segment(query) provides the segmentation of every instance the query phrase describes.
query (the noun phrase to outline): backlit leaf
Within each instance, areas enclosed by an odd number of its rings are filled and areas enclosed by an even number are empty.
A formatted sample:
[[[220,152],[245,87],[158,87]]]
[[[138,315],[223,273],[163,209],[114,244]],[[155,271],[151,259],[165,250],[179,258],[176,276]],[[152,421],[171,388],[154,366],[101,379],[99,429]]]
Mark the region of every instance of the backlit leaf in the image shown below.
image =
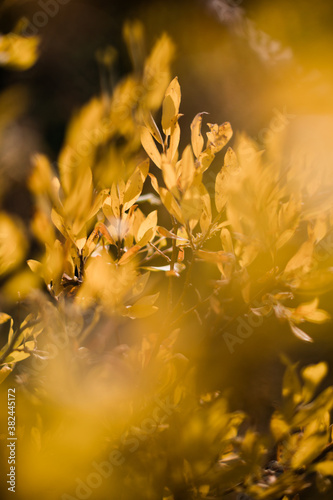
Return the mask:
[[[3,324],[12,319],[11,316],[5,313],[0,313],[0,324]]]
[[[179,195],[177,187],[177,177],[174,165],[169,161],[168,160],[164,154],[162,157],[162,164],[161,164],[164,182],[168,189],[172,194],[178,198],[179,198]]]
[[[162,126],[163,130],[166,135],[170,135],[170,131],[173,119],[178,115],[180,106],[181,96],[180,87],[177,76],[169,85],[167,89],[163,103],[162,110]]]
[[[137,301],[134,305],[126,307],[126,316],[129,316],[131,318],[143,318],[149,316],[159,309],[154,305],[159,296],[159,293],[152,295],[143,297]]]
[[[34,65],[38,57],[38,49],[40,41],[40,38],[35,36],[23,37],[15,33],[10,33],[6,35],[0,35],[0,65],[9,67],[18,70],[25,70]]]
[[[312,398],[318,386],[322,381],[325,377],[328,371],[327,363],[321,362],[315,365],[309,365],[303,368],[301,372],[301,375],[304,381],[303,390],[303,400],[308,403]]]
[[[226,122],[219,126],[216,124],[207,124],[211,131],[207,133],[208,142],[207,147],[215,154],[221,150],[229,141],[232,137],[233,133],[231,126],[229,122]]]
[[[181,172],[180,183],[182,191],[185,192],[191,185],[193,181],[195,173],[195,168],[193,156],[191,146],[188,145],[185,149],[182,156],[181,165]]]
[[[140,164],[132,175],[127,182],[124,194],[123,207],[124,211],[128,210],[135,202],[141,194],[143,187],[144,182],[147,176],[149,168],[149,159]]]
[[[149,130],[145,127],[141,127],[141,142],[143,147],[148,155],[157,167],[161,169],[161,155],[157,148],[156,144]]]
[[[149,213],[145,220],[142,223],[139,229],[137,234],[137,238],[138,244],[142,246],[148,243],[154,236],[157,223],[157,210],[153,211],[153,212]],[[146,241],[148,231],[151,233]]]
[[[160,188],[160,195],[162,202],[170,214],[174,216],[180,223],[184,223],[184,218],[181,210],[178,204],[172,194],[167,190],[163,188]]]
[[[202,115],[205,114],[209,114],[204,112],[202,113],[198,113],[193,120],[191,124],[191,141],[194,154],[197,158],[198,158],[203,149],[204,144],[204,140],[202,135],[201,133]]]
[[[302,330],[296,326],[291,322],[289,322],[290,327],[295,336],[304,341],[309,342],[313,342],[313,339]]]

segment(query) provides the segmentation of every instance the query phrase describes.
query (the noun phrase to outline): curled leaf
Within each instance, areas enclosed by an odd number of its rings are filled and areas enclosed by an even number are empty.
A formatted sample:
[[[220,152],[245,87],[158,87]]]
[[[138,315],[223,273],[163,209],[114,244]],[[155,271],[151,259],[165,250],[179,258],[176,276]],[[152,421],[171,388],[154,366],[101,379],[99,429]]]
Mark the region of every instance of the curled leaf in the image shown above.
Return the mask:
[[[193,120],[191,124],[191,141],[194,154],[197,158],[198,158],[203,149],[204,143],[204,141],[203,137],[201,133],[202,117],[203,114],[209,114],[205,112],[201,112],[203,113],[198,113]]]

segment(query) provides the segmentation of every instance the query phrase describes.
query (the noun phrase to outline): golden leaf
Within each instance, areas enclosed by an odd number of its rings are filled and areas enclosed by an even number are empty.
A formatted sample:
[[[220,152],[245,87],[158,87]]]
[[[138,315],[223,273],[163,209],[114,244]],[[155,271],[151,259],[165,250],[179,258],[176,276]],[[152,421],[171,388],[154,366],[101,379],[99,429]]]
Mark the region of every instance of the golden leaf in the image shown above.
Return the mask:
[[[11,316],[5,313],[0,313],[0,324],[2,324],[6,323],[6,322],[11,320],[12,318]]]
[[[216,124],[207,124],[211,131],[207,133],[208,143],[206,148],[210,148],[213,153],[215,154],[221,150],[229,141],[232,137],[233,133],[231,126],[229,122],[226,122],[219,126]]]
[[[185,149],[182,156],[181,164],[181,168],[180,185],[183,192],[185,192],[191,185],[193,181],[195,173],[195,168],[193,156],[191,147],[189,144]]]
[[[141,142],[143,147],[148,155],[155,164],[157,167],[161,169],[161,162],[162,162],[160,153],[158,150],[153,138],[149,130],[145,127],[141,127]]]
[[[161,134],[153,117],[151,113],[148,113],[144,118],[144,122],[151,135],[152,135],[157,142],[163,146],[163,140]]]
[[[301,269],[306,273],[309,269],[313,259],[313,255],[314,245],[313,241],[309,240],[304,242],[299,249],[295,255],[290,259],[285,268],[284,273],[289,273],[296,270]]]
[[[169,147],[167,150],[167,158],[173,163],[177,161],[178,157],[178,148],[180,140],[180,132],[181,134],[180,127],[178,121],[178,115],[173,121],[171,126],[170,141]]]
[[[208,148],[202,152],[199,156],[197,161],[199,165],[197,169],[198,173],[202,173],[206,171],[210,166],[215,157],[215,156],[211,150],[211,149]]]
[[[198,113],[193,120],[191,124],[191,142],[194,154],[197,158],[198,158],[202,151],[204,145],[204,141],[203,137],[201,133],[202,117],[203,114],[207,114],[209,113],[201,112],[203,113]]]
[[[137,239],[139,246],[143,246],[153,239],[155,233],[157,222],[157,210],[156,210],[152,212],[151,212],[141,224],[137,234]]]
[[[27,245],[25,238],[18,221],[2,212],[0,214],[0,275],[6,274],[14,269],[22,262],[26,251]]]
[[[207,262],[211,263],[218,264],[231,261],[230,260],[230,255],[225,252],[221,251],[216,251],[218,252],[209,251],[199,250],[196,252],[198,256]]]
[[[156,110],[160,105],[170,80],[170,64],[174,54],[174,46],[170,38],[164,33],[157,41],[145,63],[143,77],[143,85],[147,92],[142,103],[147,109]]]
[[[221,212],[227,202],[228,197],[228,193],[229,181],[232,176],[236,175],[239,171],[237,158],[235,152],[230,148],[228,148],[224,160],[224,165],[220,171],[217,175],[215,183],[215,201],[216,207],[218,212]]]
[[[142,191],[144,182],[147,176],[149,168],[149,159],[141,163],[136,169],[132,175],[127,182],[124,194],[123,207],[124,212],[129,209],[139,197]]]
[[[331,460],[327,460],[317,463],[313,466],[313,470],[324,476],[333,476],[333,461]]]
[[[208,192],[203,183],[198,184],[199,193],[201,198],[202,204],[202,213],[200,219],[200,225],[201,229],[203,232],[207,231],[210,226],[212,222],[211,200]]]
[[[176,235],[173,233],[164,228],[165,227],[158,226],[157,229],[159,234],[167,238],[174,239],[180,242],[187,243],[189,243],[189,240],[186,238],[181,237],[177,231],[177,235]]]
[[[130,306],[126,306],[126,311],[125,315],[133,319],[136,318],[144,318],[152,314],[159,309],[154,305],[159,296],[159,293],[155,293],[157,294],[141,297],[135,304]]]
[[[184,218],[181,210],[178,204],[173,196],[168,190],[164,188],[160,188],[159,193],[160,191],[160,195],[162,202],[170,214],[174,216],[179,222],[183,224],[184,222]]]
[[[0,372],[0,384],[6,379],[11,372],[12,372],[13,368],[7,365],[5,365],[1,367]]]
[[[171,193],[177,198],[179,198],[179,194],[177,186],[177,177],[174,165],[169,161],[165,155],[162,155],[162,165],[161,163],[162,168],[163,178],[166,186]]]
[[[177,76],[169,85],[166,91],[165,96],[163,103],[162,110],[162,127],[165,135],[169,136],[171,132],[172,121],[178,116],[181,98],[181,91]]]
[[[137,253],[141,248],[141,246],[139,245],[135,245],[123,254],[119,261],[119,264],[122,265],[127,264]]]
[[[151,180],[151,183],[154,190],[159,194],[159,187],[158,182],[156,178],[153,174],[150,173],[148,174]]]
[[[204,206],[203,200],[201,196],[201,192],[198,186],[192,185],[185,193],[181,201],[181,210],[184,218],[188,221],[198,221],[201,217]]]
[[[7,66],[13,69],[20,70],[25,70],[33,66],[37,60],[38,56],[38,49],[40,41],[40,38],[35,36],[27,37],[22,37],[15,33],[10,33],[7,35],[0,35],[0,65]]]
[[[315,365],[309,365],[303,368],[301,372],[301,375],[304,381],[302,393],[304,402],[307,403],[311,400],[317,388],[327,374],[328,370],[328,366],[326,362],[321,362]]]

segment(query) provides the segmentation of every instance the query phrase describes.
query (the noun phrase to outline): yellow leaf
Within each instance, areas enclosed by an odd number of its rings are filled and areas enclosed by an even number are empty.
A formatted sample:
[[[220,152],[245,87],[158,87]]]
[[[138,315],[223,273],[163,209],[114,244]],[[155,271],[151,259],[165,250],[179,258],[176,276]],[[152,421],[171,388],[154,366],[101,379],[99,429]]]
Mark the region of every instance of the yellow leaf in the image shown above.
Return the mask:
[[[208,485],[201,485],[200,487],[199,485],[199,490],[201,497],[205,498],[209,492],[210,488],[210,486]]]
[[[0,324],[3,324],[8,321],[12,319],[11,316],[5,313],[0,313]]]
[[[204,141],[203,137],[201,133],[202,117],[203,114],[207,114],[209,113],[201,112],[203,113],[198,113],[193,120],[191,124],[191,141],[194,154],[197,158],[198,158],[202,151],[204,145]]]
[[[170,214],[174,216],[179,222],[183,224],[184,220],[182,212],[178,204],[173,196],[168,190],[164,188],[160,188],[160,195],[162,202]]]
[[[315,365],[309,365],[303,368],[301,372],[301,375],[304,381],[303,389],[302,391],[303,399],[305,403],[309,402],[312,398],[317,388],[322,381],[325,377],[327,375],[328,369],[327,363],[321,362]]]
[[[51,214],[51,219],[52,221],[55,226],[63,236],[68,237],[69,233],[69,229],[65,224],[64,219],[61,215],[56,212],[56,210],[52,209]]]
[[[215,204],[218,212],[221,212],[227,202],[228,196],[228,191],[229,181],[232,176],[237,175],[238,171],[238,164],[236,155],[232,149],[228,148],[227,152],[224,159],[224,165],[220,171],[217,175],[215,183]]]
[[[313,241],[309,240],[304,243],[301,246],[294,256],[290,259],[286,266],[284,273],[289,273],[298,269],[302,269],[304,273],[308,271],[312,262],[313,258],[314,245]]]
[[[15,275],[8,280],[4,286],[3,291],[7,298],[11,300],[21,300],[31,293],[33,289],[37,289],[40,285],[40,281],[38,276],[32,273],[30,269],[24,269],[24,270]]]
[[[207,262],[211,263],[218,264],[231,261],[230,260],[230,255],[222,251],[213,252],[211,251],[198,250],[197,253],[198,256]]]
[[[124,212],[129,209],[139,197],[142,191],[144,182],[147,176],[149,168],[149,160],[146,160],[139,165],[134,172],[127,182],[124,194],[123,207]]]
[[[11,372],[12,372],[13,368],[8,366],[9,365],[4,365],[0,370],[0,384],[6,379]]]
[[[164,228],[165,227],[158,226],[157,229],[160,235],[165,237],[167,238],[179,240],[179,242],[189,243],[189,240],[186,238],[181,237],[177,232],[177,236],[173,233]]]
[[[126,307],[126,311],[125,315],[133,319],[136,318],[143,318],[148,316],[152,314],[159,309],[154,305],[159,296],[159,293],[149,296],[145,296],[138,300],[134,305]]]
[[[76,185],[87,182],[82,180],[82,175],[86,176],[91,167],[94,156],[98,147],[107,140],[109,133],[109,126],[103,125],[104,109],[104,104],[101,98],[93,98],[72,118],[66,134],[65,144],[60,153],[58,162],[61,182],[65,195],[69,196]]]
[[[18,221],[2,212],[0,215],[0,276],[11,271],[21,263],[24,257],[26,251],[27,245],[26,241]]]
[[[144,269],[155,272],[164,272],[169,273],[171,272],[170,268],[170,264],[163,266],[145,266]],[[181,273],[186,267],[184,264],[175,262],[173,272],[174,273],[173,275],[177,274],[179,277],[179,273]]]
[[[41,276],[42,276],[42,273],[43,267],[41,263],[35,260],[30,259],[30,260],[27,261],[27,263],[32,272],[33,272]]]
[[[232,253],[234,252],[232,239],[231,236],[230,231],[226,228],[222,228],[221,231],[220,236],[222,244],[223,250],[228,253]]]
[[[154,235],[157,223],[157,210],[156,210],[152,212],[151,212],[142,223],[138,231],[137,236],[137,240],[139,245],[143,246],[154,237]],[[148,240],[148,241],[143,242],[149,230],[152,234]]]
[[[114,182],[111,187],[111,203],[112,213],[113,217],[118,218],[120,217],[120,202],[118,193],[117,188],[117,186]]]
[[[154,190],[159,194],[159,187],[158,182],[156,178],[153,174],[150,173],[148,174],[151,180],[151,183]]]
[[[181,133],[179,124],[178,123],[178,116],[172,123],[171,127],[170,140],[169,148],[167,150],[167,158],[173,163],[177,161],[178,157],[178,148],[180,140],[180,133]]]
[[[157,148],[157,147],[151,134],[149,130],[145,127],[141,127],[141,142],[143,147],[148,155],[155,164],[157,167],[161,169],[161,155]]]
[[[188,188],[183,197],[181,203],[181,210],[184,218],[188,221],[198,221],[201,216],[203,211],[204,205],[199,187],[193,185],[189,188]]]
[[[147,92],[146,96],[144,97],[143,104],[148,109],[155,110],[159,108],[167,87],[170,80],[170,63],[174,54],[174,46],[170,38],[165,34],[163,34],[156,43],[145,63],[143,75],[143,85]]]
[[[292,315],[293,318],[315,323],[322,323],[330,319],[329,313],[321,309],[317,309],[319,300],[316,297],[312,302],[300,304],[295,310]]]
[[[9,364],[16,363],[19,361],[21,361],[29,357],[30,355],[30,353],[14,351],[9,355],[8,355],[4,361],[5,364]]]
[[[143,24],[137,20],[132,21],[126,21],[123,30],[123,35],[129,51],[130,53],[132,62],[135,72],[141,72],[143,68],[143,57],[145,49],[144,48],[145,45],[144,28]]]
[[[333,461],[329,460],[325,460],[327,461],[320,462],[316,464],[313,466],[313,470],[324,476],[333,476]]]
[[[299,444],[296,451],[291,460],[291,467],[294,469],[298,469],[298,468],[308,464],[317,457],[327,444],[327,437],[326,432],[322,434],[316,434],[308,437],[307,439],[303,438]]]
[[[81,229],[82,225],[83,225],[90,210],[93,191],[92,178],[92,173],[90,167],[83,167],[77,172],[77,176],[73,185],[64,202],[64,214],[66,219],[73,220],[72,229],[74,234],[77,235]]]
[[[177,177],[174,165],[169,161],[168,160],[164,154],[162,157],[162,165],[161,163],[163,177],[165,184],[168,189],[175,197],[179,198],[179,193],[177,187]]]
[[[44,155],[40,154],[36,154],[32,159],[33,169],[28,181],[29,188],[34,194],[38,194],[49,193],[52,183],[52,179],[54,175],[52,169],[49,159]]]
[[[232,174],[236,173],[239,167],[237,158],[236,154],[233,149],[229,146],[225,155],[224,160],[224,165],[226,169],[230,170]]]
[[[20,70],[25,70],[34,65],[38,57],[38,48],[40,41],[39,37],[34,36],[28,37],[24,37],[20,36],[15,33],[10,33],[7,35],[0,35],[0,65],[7,66],[13,69]]]
[[[208,143],[206,148],[210,148],[213,153],[215,154],[221,150],[229,141],[232,137],[233,133],[231,126],[229,122],[226,122],[219,126],[216,124],[207,124],[211,131],[207,133]]]
[[[106,242],[112,245],[115,245],[115,243],[109,232],[107,228],[103,223],[100,222],[96,224],[95,229],[94,231],[97,232],[101,233],[104,238],[105,238]]]
[[[55,233],[53,225],[51,220],[49,216],[44,212],[38,210],[34,215],[31,225],[33,231],[35,235],[42,243],[52,245],[55,238]]]
[[[313,312],[316,311],[318,306],[319,300],[318,298],[315,298],[313,301],[305,303],[300,304],[296,309],[295,313],[301,316],[304,316]]]
[[[330,320],[331,318],[330,314],[326,311],[321,309],[317,309],[317,310],[305,315],[304,318],[307,321],[313,323],[320,324]]]
[[[290,428],[286,421],[285,421],[283,417],[279,412],[275,412],[272,417],[271,420],[270,424],[270,428],[276,442],[280,441],[281,439],[287,435],[288,435]]]
[[[215,156],[211,150],[212,149],[206,149],[199,155],[198,160],[199,165],[197,170],[201,174],[207,170],[210,166],[215,157]]]
[[[163,140],[160,132],[153,117],[151,113],[148,113],[144,118],[144,122],[151,135],[152,135],[157,142],[163,146]]]
[[[123,254],[119,261],[119,265],[123,265],[127,263],[134,257],[141,248],[141,246],[139,245],[134,245],[133,247],[129,249],[126,253]]]
[[[179,112],[180,103],[181,99],[181,92],[177,76],[169,85],[164,98],[162,109],[162,127],[165,135],[169,136],[171,132],[171,128],[172,122]]]
[[[181,167],[181,172],[180,183],[182,191],[185,192],[191,185],[193,181],[195,173],[195,168],[193,156],[191,147],[189,144],[185,149],[182,156]]]
[[[198,188],[202,203],[202,213],[200,219],[200,225],[201,229],[203,232],[207,231],[212,222],[211,201],[210,196],[203,183],[200,183],[198,187]]]

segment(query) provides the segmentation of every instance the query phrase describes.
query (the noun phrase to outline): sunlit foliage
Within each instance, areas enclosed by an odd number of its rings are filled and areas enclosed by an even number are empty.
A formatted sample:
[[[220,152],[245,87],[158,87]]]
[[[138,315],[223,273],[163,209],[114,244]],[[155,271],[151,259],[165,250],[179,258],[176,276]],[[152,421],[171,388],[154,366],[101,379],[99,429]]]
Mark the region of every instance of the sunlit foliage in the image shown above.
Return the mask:
[[[331,424],[332,387],[317,393],[328,367],[324,362],[299,369],[286,358],[281,404],[271,416],[270,429],[266,434],[250,425],[244,412],[230,410],[227,394],[197,392],[195,362],[180,353],[177,342],[189,317],[204,331],[210,321],[217,324],[230,316],[237,301],[245,307],[243,315],[253,314],[264,318],[273,313],[277,322],[289,324],[291,334],[303,341],[312,341],[304,323],[322,324],[331,318],[319,305],[319,293],[333,284],[331,261],[319,258],[320,243],[331,234],[333,210],[331,176],[319,168],[308,177],[297,159],[287,169],[276,160],[277,140],[262,151],[246,135],[239,135],[230,148],[233,132],[229,122],[202,124],[205,113],[196,114],[191,123],[191,144],[181,145],[181,88],[177,78],[171,78],[170,65],[175,48],[167,35],[162,35],[145,61],[140,59],[143,29],[136,23],[125,25],[124,34],[134,61],[134,72],[119,83],[112,94],[93,98],[72,118],[56,165],[42,153],[34,155],[28,185],[35,204],[30,229],[39,245],[33,259],[29,253],[28,238],[21,223],[6,213],[0,212],[0,270],[4,291],[22,306],[26,316],[1,313],[0,322],[5,341],[0,353],[1,383],[14,371],[22,393],[20,420],[19,493],[26,498],[82,498],[84,490],[87,498],[157,499],[218,498],[227,493],[243,492],[256,499],[299,498],[295,495],[316,481],[320,492],[328,488],[333,471]],[[37,40],[29,39],[24,58],[18,59],[11,44],[24,42],[14,37],[0,39],[4,62],[24,69],[33,63]],[[208,175],[213,163],[218,166],[213,185]],[[98,486],[91,486],[90,474],[98,473]],[[226,341],[232,347],[237,341],[231,333]],[[298,298],[305,289],[307,299]],[[161,121],[156,118],[161,107]]]

